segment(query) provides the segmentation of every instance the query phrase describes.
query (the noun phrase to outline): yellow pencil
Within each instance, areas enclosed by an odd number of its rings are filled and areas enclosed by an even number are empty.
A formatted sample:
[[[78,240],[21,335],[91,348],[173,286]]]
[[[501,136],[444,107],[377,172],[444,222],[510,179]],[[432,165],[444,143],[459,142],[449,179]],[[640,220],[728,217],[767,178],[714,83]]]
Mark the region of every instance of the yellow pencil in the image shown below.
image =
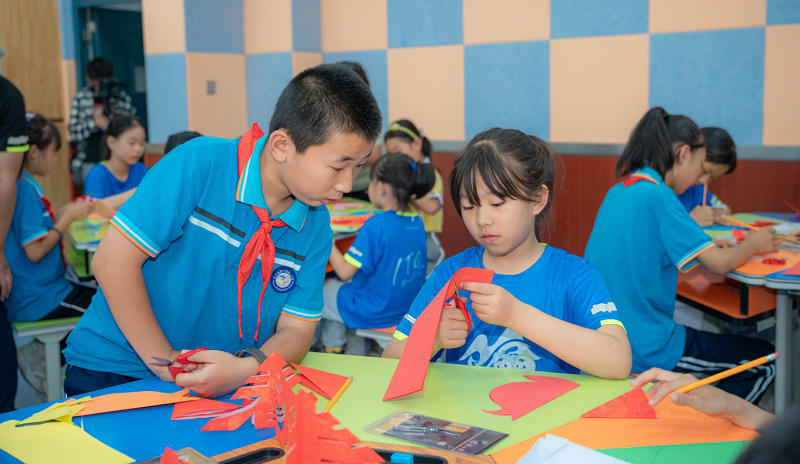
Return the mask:
[[[707,188],[707,183],[705,183],[704,186],[703,193],[703,197],[702,206],[704,207],[706,206]]]
[[[762,364],[773,361],[779,357],[779,354],[776,352],[728,370],[698,381],[675,390],[674,393],[685,393],[697,388],[701,387],[736,374]]]
[[[340,397],[348,387],[354,378],[351,375],[337,393],[324,408],[323,411],[326,412],[330,410],[334,404]]]
[[[733,223],[752,230],[756,231],[761,230],[757,227],[752,225],[738,220],[726,215],[722,215],[721,217]]]

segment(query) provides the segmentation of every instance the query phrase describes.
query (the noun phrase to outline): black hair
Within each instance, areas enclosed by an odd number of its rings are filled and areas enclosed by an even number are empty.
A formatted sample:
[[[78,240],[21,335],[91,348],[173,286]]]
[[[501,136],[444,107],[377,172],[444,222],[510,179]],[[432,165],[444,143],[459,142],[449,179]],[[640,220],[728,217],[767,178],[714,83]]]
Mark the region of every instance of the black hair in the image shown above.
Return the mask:
[[[381,133],[383,123],[379,106],[369,88],[362,79],[348,68],[334,64],[323,64],[306,70],[294,77],[280,95],[269,125],[269,134],[280,129],[285,130],[294,142],[297,152],[303,154],[309,147],[324,144],[335,134],[354,134],[373,143]]]
[[[461,198],[464,194],[470,204],[480,206],[478,184],[480,179],[492,193],[501,198],[511,198],[528,202],[537,201],[541,196],[543,186],[549,190],[548,201],[535,221],[535,232],[538,239],[542,239],[540,225],[541,220],[547,220],[554,201],[556,178],[557,174],[556,163],[560,158],[554,148],[540,138],[512,129],[492,128],[475,136],[457,157],[449,177],[449,193],[459,215],[461,217]]]
[[[29,140],[29,146],[35,146],[42,151],[46,150],[51,144],[55,142],[57,151],[60,150],[62,143],[60,132],[53,122],[47,119],[40,114],[32,113],[26,114],[27,122],[27,128]],[[23,155],[23,166],[27,160],[27,152]]]
[[[426,163],[417,163],[408,155],[396,153],[390,153],[378,158],[371,168],[370,179],[382,182],[390,186],[401,211],[409,211],[414,199],[423,198],[434,186],[436,179],[433,165]]]
[[[775,423],[763,431],[762,435],[758,438],[740,455],[734,464],[792,464],[800,462],[800,425],[800,408],[795,407]]]
[[[203,136],[200,133],[192,131],[186,131],[184,132],[177,133],[169,136],[166,142],[164,150],[164,155],[168,154],[172,150],[180,145],[192,139]]]
[[[663,177],[674,166],[676,145],[688,145],[692,150],[705,147],[705,139],[701,130],[690,118],[680,115],[670,115],[662,107],[654,107],[645,114],[631,133],[630,138],[616,164],[616,176],[625,176],[646,165],[655,170]]]
[[[360,63],[347,61],[343,61],[335,64],[346,67],[354,72],[369,86],[370,84],[369,80],[365,71]]]
[[[729,133],[723,129],[715,127],[706,127],[702,129],[706,142],[706,161],[717,164],[729,165],[729,169],[725,174],[729,174],[735,170],[737,158],[735,144]]]
[[[97,80],[103,78],[114,78],[114,71],[110,61],[103,57],[99,57],[90,61],[86,66],[86,70],[88,77],[92,80]]]
[[[112,118],[102,138],[100,149],[100,160],[104,161],[110,158],[111,153],[107,143],[108,137],[118,138],[126,131],[137,126],[142,127],[143,126],[139,118],[135,116],[123,115],[117,115]]]
[[[391,124],[384,137],[384,141],[390,138],[400,137],[405,139],[410,142],[413,142],[417,138],[422,138],[422,146],[421,150],[424,156],[429,157],[431,156],[432,148],[430,141],[426,137],[422,136],[421,132],[410,120],[398,120]],[[392,128],[395,124],[399,125],[415,134],[417,137],[413,137],[406,132],[400,129],[392,130]]]

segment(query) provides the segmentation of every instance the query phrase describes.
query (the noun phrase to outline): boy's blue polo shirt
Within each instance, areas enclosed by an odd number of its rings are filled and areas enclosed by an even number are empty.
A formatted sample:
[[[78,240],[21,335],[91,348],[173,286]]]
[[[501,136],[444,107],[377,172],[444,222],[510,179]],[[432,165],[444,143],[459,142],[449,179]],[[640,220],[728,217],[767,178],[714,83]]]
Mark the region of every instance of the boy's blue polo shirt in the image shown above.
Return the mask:
[[[703,204],[703,184],[690,187],[682,194],[677,196],[681,203],[685,208],[687,212],[691,212],[694,208]],[[715,195],[709,190],[706,193],[706,206],[709,206],[713,208],[725,208],[726,205]]]
[[[239,338],[237,272],[245,245],[262,224],[250,205],[267,208],[262,189],[259,156],[267,139],[264,135],[256,145],[240,179],[237,169],[238,141],[206,137],[197,138],[178,147],[159,161],[140,185],[135,196],[127,200],[111,223],[151,258],[143,265],[142,270],[152,308],[162,330],[173,348],[179,350],[203,347],[232,353],[244,348],[259,347],[270,337],[280,315],[311,321],[319,320],[323,305],[322,286],[332,241],[329,215],[326,207],[309,207],[298,200],[280,217],[288,226],[272,229],[271,234],[276,250],[275,263],[262,304],[259,337],[254,341],[259,297],[262,288],[261,265],[256,263],[242,291],[242,339]],[[82,368],[143,378],[153,375],[130,345],[115,322],[101,288],[87,312],[69,338],[64,354],[69,363]]]
[[[37,263],[33,263],[25,252],[24,247],[47,236],[49,228],[55,226],[43,202],[44,191],[32,176],[23,171],[17,182],[17,194],[15,210],[5,246],[5,255],[12,273],[14,284],[9,297],[4,303],[8,310],[8,318],[10,322],[27,321],[36,321],[56,310],[72,289],[72,285],[65,279],[65,268],[60,256],[61,252],[57,245]]]
[[[129,174],[126,180],[123,182],[116,178],[108,169],[103,162],[92,168],[87,176],[84,187],[84,193],[100,199],[125,192],[133,188],[137,187],[148,172],[148,168],[141,162],[136,163],[130,167]]]
[[[608,291],[596,269],[584,259],[547,245],[542,255],[530,268],[517,275],[494,274],[492,284],[502,287],[523,303],[530,305],[551,316],[594,331],[604,325],[622,325]],[[474,326],[468,333],[466,343],[458,348],[439,351],[433,358],[449,363],[524,370],[579,374],[580,370],[562,360],[530,340],[505,327],[489,324],[479,319],[474,313],[469,299],[466,306],[471,315]],[[480,246],[471,248],[446,260],[436,267],[412,305],[410,310],[398,327],[394,337],[401,340],[406,339],[416,319],[457,271],[464,267],[484,268],[482,260],[484,249]],[[468,298],[470,293],[460,289],[461,296]]]
[[[620,317],[629,330],[629,338],[633,353],[633,372],[640,373],[652,367],[658,367],[668,370],[674,369],[684,352],[685,328],[673,321],[678,271],[687,272],[698,265],[697,256],[715,246],[678,200],[674,191],[664,184],[661,176],[653,169],[645,168],[633,174],[644,179],[626,187],[620,182],[609,190],[599,210],[584,255],[600,272],[618,309]]]
[[[344,285],[338,290],[337,305],[343,321],[349,328],[384,328],[396,326],[406,313],[415,297],[425,282],[427,263],[426,235],[423,221],[416,213],[388,211],[367,220],[344,257],[346,261],[359,269],[350,283]]]

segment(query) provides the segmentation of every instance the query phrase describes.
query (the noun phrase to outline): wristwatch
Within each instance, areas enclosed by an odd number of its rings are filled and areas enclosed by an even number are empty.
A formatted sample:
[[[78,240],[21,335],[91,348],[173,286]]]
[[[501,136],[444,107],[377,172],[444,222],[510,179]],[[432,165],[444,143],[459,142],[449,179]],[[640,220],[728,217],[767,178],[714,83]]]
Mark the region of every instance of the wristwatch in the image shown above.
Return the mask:
[[[235,357],[242,358],[246,357],[249,354],[253,355],[257,360],[260,366],[268,357],[260,350],[256,348],[248,348],[239,351],[234,355]]]

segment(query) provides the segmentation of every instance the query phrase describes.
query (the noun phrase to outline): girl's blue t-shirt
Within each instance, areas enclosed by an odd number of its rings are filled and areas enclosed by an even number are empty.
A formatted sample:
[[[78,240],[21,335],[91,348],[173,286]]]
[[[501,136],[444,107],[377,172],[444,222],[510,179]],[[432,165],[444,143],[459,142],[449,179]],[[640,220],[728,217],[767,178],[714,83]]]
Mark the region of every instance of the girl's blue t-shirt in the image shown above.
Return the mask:
[[[351,328],[384,328],[396,326],[406,313],[413,300],[425,282],[427,263],[426,235],[422,219],[415,213],[400,213],[388,211],[367,220],[350,248],[345,255],[345,260],[359,269],[350,283],[343,285],[337,293],[337,306],[344,323]]]
[[[522,302],[534,307],[547,314],[567,322],[593,330],[605,325],[622,325],[617,314],[617,310],[598,271],[585,259],[570,254],[563,250],[546,246],[542,256],[528,269],[517,275],[494,274],[492,284],[502,287]],[[487,323],[479,319],[474,313],[468,299],[466,306],[471,315],[474,326],[468,333],[466,343],[459,348],[443,350],[434,356],[434,360],[450,363],[501,368],[574,374],[579,374],[580,370],[564,361],[530,340],[508,328]],[[483,247],[473,247],[446,260],[436,267],[412,305],[410,310],[398,327],[394,338],[405,339],[410,332],[414,322],[444,286],[458,270],[465,267],[484,268],[482,258],[484,251]],[[460,289],[462,297],[468,297],[470,293]]]
[[[100,199],[125,192],[138,186],[149,170],[142,162],[138,162],[130,167],[129,175],[125,182],[118,180],[107,168],[104,163],[96,165],[88,174],[85,182],[84,193]]]
[[[679,200],[686,210],[687,212],[691,212],[694,208],[703,204],[703,184],[689,187],[683,194],[678,195]],[[715,195],[709,190],[706,193],[706,199],[705,204],[714,208],[724,208],[726,205]]]

